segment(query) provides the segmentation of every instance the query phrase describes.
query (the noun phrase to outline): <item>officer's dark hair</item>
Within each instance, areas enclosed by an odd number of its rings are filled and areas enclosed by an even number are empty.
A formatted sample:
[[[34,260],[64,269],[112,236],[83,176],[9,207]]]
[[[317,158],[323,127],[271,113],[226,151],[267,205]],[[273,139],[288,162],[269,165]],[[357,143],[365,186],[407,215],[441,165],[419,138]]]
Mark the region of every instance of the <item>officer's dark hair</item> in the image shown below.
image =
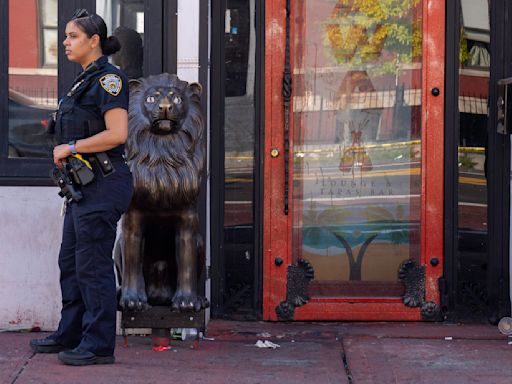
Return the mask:
[[[120,50],[121,45],[118,39],[114,36],[107,36],[107,28],[103,18],[96,14],[89,14],[86,9],[77,9],[71,19],[79,28],[91,38],[95,34],[99,35],[102,53],[106,55],[110,55]]]

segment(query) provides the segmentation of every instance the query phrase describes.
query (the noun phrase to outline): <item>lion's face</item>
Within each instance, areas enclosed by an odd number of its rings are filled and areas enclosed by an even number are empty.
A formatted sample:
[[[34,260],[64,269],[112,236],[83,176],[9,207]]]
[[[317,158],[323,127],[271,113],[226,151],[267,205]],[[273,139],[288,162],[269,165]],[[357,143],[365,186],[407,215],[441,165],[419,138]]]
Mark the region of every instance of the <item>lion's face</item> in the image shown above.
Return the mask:
[[[159,75],[130,81],[129,134],[126,146],[129,164],[134,176],[135,196],[141,196],[141,200],[157,202],[168,206],[172,204],[176,205],[195,198],[199,190],[200,180],[204,165],[204,125],[200,102],[201,86],[196,83],[190,83],[180,80],[177,76],[164,73]]]
[[[188,100],[181,89],[174,87],[157,86],[147,89],[143,98],[144,101],[143,112],[151,122],[151,129],[154,134],[166,134],[175,132],[180,122],[186,115],[188,111]]]
[[[131,131],[135,131],[139,135],[146,131],[157,136],[171,136],[165,140],[172,140],[171,145],[184,145],[187,151],[194,150],[190,145],[195,143],[202,132],[197,131],[197,127],[202,131],[202,122],[192,121],[198,119],[199,100],[202,90],[201,85],[180,80],[176,75],[163,74],[130,81],[130,111]],[[178,150],[178,154],[182,153]]]

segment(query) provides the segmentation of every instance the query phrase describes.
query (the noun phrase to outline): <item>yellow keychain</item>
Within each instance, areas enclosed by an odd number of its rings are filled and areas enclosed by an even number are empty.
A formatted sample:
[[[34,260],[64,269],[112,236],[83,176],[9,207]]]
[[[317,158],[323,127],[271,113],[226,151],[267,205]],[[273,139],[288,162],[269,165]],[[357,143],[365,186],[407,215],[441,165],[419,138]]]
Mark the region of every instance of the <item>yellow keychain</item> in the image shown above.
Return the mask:
[[[89,161],[85,160],[82,156],[83,155],[77,154],[73,154],[72,156],[85,163],[85,164],[88,168],[92,170],[92,167]]]

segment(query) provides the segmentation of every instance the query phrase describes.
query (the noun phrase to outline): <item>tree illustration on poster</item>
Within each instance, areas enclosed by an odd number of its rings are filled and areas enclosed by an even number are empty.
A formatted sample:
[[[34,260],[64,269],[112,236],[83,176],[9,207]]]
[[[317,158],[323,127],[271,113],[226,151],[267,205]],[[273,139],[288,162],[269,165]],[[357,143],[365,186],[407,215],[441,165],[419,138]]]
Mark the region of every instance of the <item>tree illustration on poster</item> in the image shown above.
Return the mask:
[[[326,249],[332,246],[342,246],[345,250],[349,265],[349,281],[362,281],[362,269],[364,257],[368,247],[375,240],[396,244],[408,243],[412,224],[406,221],[406,214],[402,206],[397,206],[394,211],[388,207],[375,205],[371,206],[355,206],[349,207],[333,206],[320,211],[315,203],[311,201],[310,208],[306,210],[303,218],[304,222],[303,241],[307,246]],[[354,251],[359,246],[358,254]]]
[[[360,68],[373,69],[381,73],[394,73],[399,63],[410,63],[421,60],[421,53],[422,31],[421,4],[421,0],[338,0],[329,19],[324,22],[324,42],[330,53],[339,65],[343,65],[347,68]]]

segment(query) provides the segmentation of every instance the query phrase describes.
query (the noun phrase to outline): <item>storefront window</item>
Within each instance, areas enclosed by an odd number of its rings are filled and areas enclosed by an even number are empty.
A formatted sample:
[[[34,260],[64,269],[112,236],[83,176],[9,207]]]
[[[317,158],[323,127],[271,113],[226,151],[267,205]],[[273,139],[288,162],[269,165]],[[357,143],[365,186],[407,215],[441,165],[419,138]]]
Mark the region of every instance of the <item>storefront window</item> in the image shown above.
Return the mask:
[[[346,0],[295,1],[294,15],[295,25],[293,83],[294,88],[293,109],[293,175],[293,207],[294,211],[293,252],[295,258],[304,258],[312,264],[315,271],[315,280],[311,285],[310,294],[358,296],[399,296],[403,291],[398,274],[400,264],[407,259],[420,260],[421,137],[422,21],[422,2],[418,0],[400,1]]]
[[[40,0],[40,7],[41,33],[43,53],[42,57],[43,61],[43,66],[48,67],[56,67],[57,65],[58,50],[57,25],[57,0]]]
[[[107,25],[108,34],[116,36],[121,41],[121,50],[111,56],[111,61],[125,72],[129,78],[138,78],[143,76],[143,57],[144,35],[144,0],[134,0],[130,1],[122,0],[96,0],[96,13],[104,19]]]
[[[8,157],[17,158],[25,157],[32,158],[50,158],[53,145],[53,135],[47,132],[48,119],[49,113],[55,109],[57,104],[57,16],[57,1],[47,0],[36,1],[26,0],[10,0],[9,5],[9,29],[8,102],[9,130],[8,134],[9,148]]]

